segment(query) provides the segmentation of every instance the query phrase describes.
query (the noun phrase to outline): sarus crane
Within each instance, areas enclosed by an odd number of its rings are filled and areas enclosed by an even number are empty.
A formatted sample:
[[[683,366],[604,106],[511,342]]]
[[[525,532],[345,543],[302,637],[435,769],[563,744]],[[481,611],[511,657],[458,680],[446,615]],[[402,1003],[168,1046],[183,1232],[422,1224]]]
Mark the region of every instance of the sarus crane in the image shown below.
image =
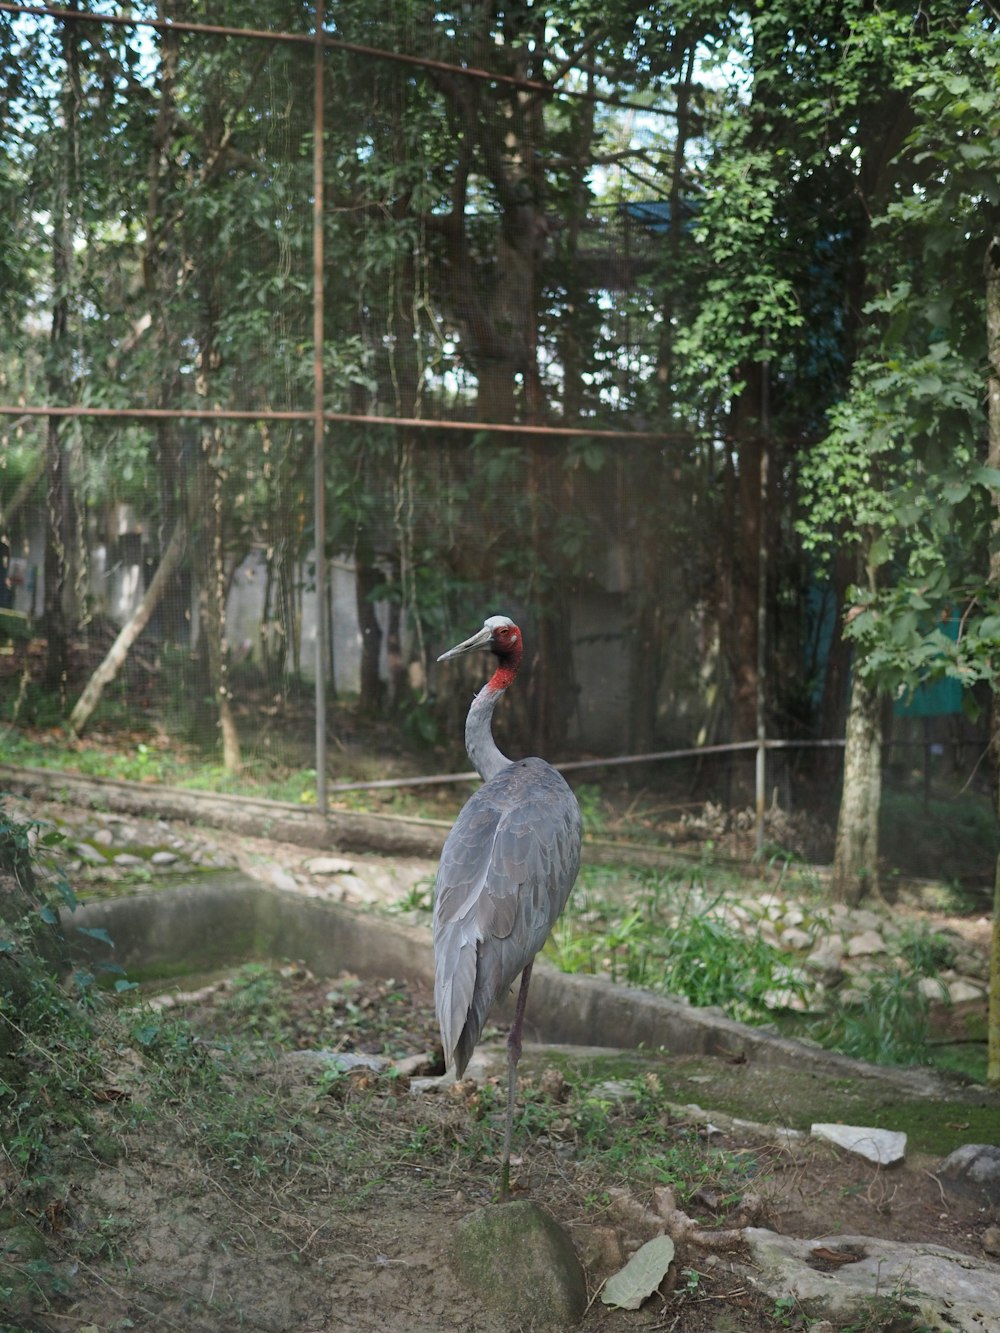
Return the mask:
[[[499,1199],[509,1199],[511,1137],[524,1016],[533,963],[565,905],[578,872],[581,848],[581,817],[577,800],[564,778],[548,763],[536,757],[513,761],[500,751],[492,735],[492,717],[499,701],[518,673],[523,654],[522,632],[507,616],[490,616],[478,633],[439,656],[439,662],[481,649],[497,656],[496,670],[471,703],[464,732],[468,756],[484,781],[461,810],[443,848],[436,880],[433,916],[436,1009],[446,1062],[461,1079],[489,1014],[520,974],[521,982],[509,1035],[507,1104]]]

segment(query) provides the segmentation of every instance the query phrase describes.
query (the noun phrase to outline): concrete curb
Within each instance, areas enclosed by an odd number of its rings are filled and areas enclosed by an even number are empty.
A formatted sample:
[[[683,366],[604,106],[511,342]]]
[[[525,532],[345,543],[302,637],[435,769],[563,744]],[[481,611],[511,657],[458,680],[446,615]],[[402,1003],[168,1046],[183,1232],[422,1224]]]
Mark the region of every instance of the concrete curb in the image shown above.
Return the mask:
[[[295,959],[322,977],[347,970],[362,976],[392,978],[433,986],[434,966],[429,929],[403,924],[379,913],[369,913],[267,887],[241,873],[207,876],[197,883],[85,904],[62,923],[76,956],[93,960],[112,959],[127,970],[156,969],[161,974],[191,974],[254,959]],[[830,1076],[874,1081],[914,1097],[981,1098],[983,1089],[965,1089],[924,1069],[892,1069],[872,1065],[731,1020],[719,1013],[587,975],[566,975],[539,958],[533,974],[526,1037],[537,1042],[720,1057],[732,1061],[751,1061],[764,1067],[806,1069]],[[114,942],[113,953],[104,942],[78,933],[81,928],[105,930]]]

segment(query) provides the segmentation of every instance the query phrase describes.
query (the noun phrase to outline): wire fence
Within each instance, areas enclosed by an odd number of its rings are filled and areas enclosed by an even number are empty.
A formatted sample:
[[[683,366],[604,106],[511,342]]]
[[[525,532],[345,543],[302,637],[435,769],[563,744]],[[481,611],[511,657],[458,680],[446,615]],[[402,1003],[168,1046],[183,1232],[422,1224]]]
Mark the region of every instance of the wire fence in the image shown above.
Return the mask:
[[[757,473],[711,415],[679,411],[673,329],[695,274],[689,252],[693,169],[679,173],[683,86],[675,70],[637,95],[578,56],[534,69],[527,48],[449,31],[449,60],[434,54],[444,15],[423,32],[412,7],[338,5],[332,13],[274,10],[271,29],[193,20],[183,4],[125,14],[0,3],[8,59],[3,144],[15,205],[2,317],[0,521],[5,592],[0,621],[4,719],[29,732],[69,723],[82,749],[103,735],[132,748],[136,770],[182,742],[223,762],[233,791],[285,774],[288,794],[325,806],[330,796],[389,782],[424,782],[454,754],[479,666],[438,671],[435,657],[496,610],[523,622],[530,659],[498,729],[511,752],[539,750],[578,773],[651,772],[696,799],[755,804],[760,831],[766,804],[808,780],[811,800],[836,788],[845,674],[837,676],[834,592],[817,587],[780,518],[765,462],[798,445],[756,425]],[[945,747],[961,772],[975,738],[953,717],[932,726],[898,720],[896,746]],[[749,704],[734,685],[749,645],[753,670]],[[761,523],[733,527],[733,491]],[[900,763],[902,779],[925,782],[929,767]]]

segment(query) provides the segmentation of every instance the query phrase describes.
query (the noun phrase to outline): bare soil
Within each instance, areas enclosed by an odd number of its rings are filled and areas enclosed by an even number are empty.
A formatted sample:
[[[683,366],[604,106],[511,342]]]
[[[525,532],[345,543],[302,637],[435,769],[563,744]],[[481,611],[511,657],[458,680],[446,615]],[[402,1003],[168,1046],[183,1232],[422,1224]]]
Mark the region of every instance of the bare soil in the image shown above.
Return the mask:
[[[66,1294],[18,1302],[4,1328],[42,1330],[184,1329],[185,1333],[379,1331],[511,1333],[511,1323],[492,1314],[452,1276],[447,1249],[457,1219],[494,1198],[503,1093],[493,1076],[423,1091],[417,1075],[436,1071],[436,1028],[430,995],[395,982],[316,978],[300,967],[280,969],[252,968],[137,1009],[121,1028],[122,1014],[106,1020],[106,1082],[92,1089],[91,1126],[34,1210],[46,1260],[65,1279]],[[978,1256],[992,1215],[975,1201],[947,1193],[926,1160],[887,1170],[807,1139],[787,1144],[765,1130],[717,1128],[678,1112],[668,1092],[704,1078],[690,1061],[659,1061],[624,1088],[603,1086],[591,1064],[580,1075],[537,1048],[524,1054],[516,1191],[540,1202],[569,1230],[584,1263],[593,1300],[581,1326],[588,1333],[641,1328],[698,1333],[808,1327],[800,1313],[761,1299],[735,1254],[684,1246],[664,1287],[637,1312],[607,1309],[599,1299],[601,1284],[654,1228],[658,1186],[672,1185],[680,1206],[708,1230],[758,1224],[801,1237],[855,1234],[939,1243]],[[392,1060],[388,1068],[334,1070],[319,1050]]]

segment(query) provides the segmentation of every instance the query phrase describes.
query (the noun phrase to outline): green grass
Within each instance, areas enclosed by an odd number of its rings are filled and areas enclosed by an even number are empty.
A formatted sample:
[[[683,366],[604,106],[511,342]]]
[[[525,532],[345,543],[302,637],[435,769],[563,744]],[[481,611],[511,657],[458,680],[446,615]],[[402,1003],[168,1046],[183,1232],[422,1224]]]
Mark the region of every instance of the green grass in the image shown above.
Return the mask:
[[[738,1021],[769,1021],[772,1006],[767,1002],[777,991],[801,997],[808,987],[797,971],[794,956],[727,922],[721,910],[733,879],[717,875],[706,865],[694,868],[638,873],[623,895],[620,882],[607,883],[607,871],[585,869],[569,906],[553,931],[545,953],[565,972],[606,973],[613,981],[683,997],[699,1007],[718,1006]]]
[[[585,867],[568,906],[546,945],[546,954],[563,972],[604,974],[614,981],[682,998],[699,1007],[716,1007],[736,1021],[777,1027],[784,1035],[802,1037],[852,1057],[883,1065],[934,1065],[978,1082],[986,1077],[986,1051],[970,1030],[960,1052],[934,1039],[929,1001],[919,991],[921,978],[935,978],[955,961],[954,944],[940,932],[913,925],[901,931],[894,955],[864,978],[868,986],[864,1001],[842,1000],[835,990],[816,999],[815,982],[803,971],[800,957],[769,944],[752,926],[736,924],[726,917],[733,904],[753,899],[755,886],[705,861],[693,868],[635,872],[629,878],[603,868]],[[809,917],[823,921],[826,909],[809,880],[797,898]],[[786,887],[793,894],[797,883],[789,874]],[[769,891],[765,885],[756,884],[757,894]]]

